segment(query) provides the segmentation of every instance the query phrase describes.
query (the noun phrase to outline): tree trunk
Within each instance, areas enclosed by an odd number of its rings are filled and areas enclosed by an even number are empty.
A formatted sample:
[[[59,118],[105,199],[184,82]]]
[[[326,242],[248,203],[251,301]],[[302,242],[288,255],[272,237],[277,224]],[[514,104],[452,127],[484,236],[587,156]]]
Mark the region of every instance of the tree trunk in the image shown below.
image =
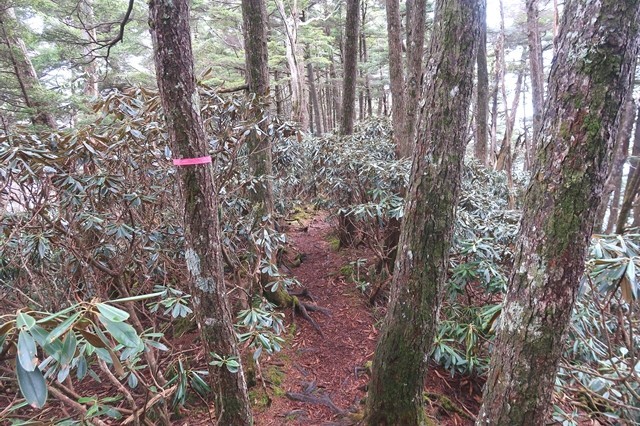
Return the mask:
[[[399,0],[386,0],[388,39],[390,87],[392,102],[392,114],[393,138],[397,154],[400,159],[411,156],[411,144],[406,133],[406,110],[404,92],[405,87],[404,78],[404,71],[402,51],[401,24],[399,6]]]
[[[596,231],[600,231],[611,232],[618,216],[618,212],[620,205],[621,184],[623,171],[628,155],[629,147],[636,111],[635,104],[633,100],[632,91],[630,91],[624,104],[621,115],[620,125],[615,142],[612,163],[609,175],[605,183],[601,200],[599,204],[595,222]],[[609,216],[606,226],[603,226],[603,219],[610,205]]]
[[[300,42],[298,38],[299,14],[297,0],[292,1],[290,7],[290,13],[287,14],[282,0],[276,0],[275,3],[283,21],[285,32],[285,54],[290,73],[292,117],[292,121],[298,122],[302,131],[307,131],[309,124],[309,111],[307,97],[305,93],[304,62],[303,64]]]
[[[538,12],[538,0],[526,0],[527,20],[527,29],[529,52],[530,73],[531,77],[533,117],[533,141],[538,140],[537,135],[541,127],[542,115],[542,111],[544,104],[544,71]],[[535,146],[531,148],[535,151]]]
[[[547,421],[557,367],[564,347],[565,335],[579,287],[579,280],[584,270],[584,261],[603,184],[608,171],[617,117],[629,89],[632,78],[632,63],[638,53],[637,30],[640,23],[640,1],[605,1],[567,0],[558,39],[558,47],[551,71],[543,123],[537,142],[538,152],[531,183],[526,193],[514,264],[500,321],[501,325],[492,352],[492,361],[483,399],[484,403],[477,419],[477,425],[544,425]]]
[[[309,83],[309,89],[314,121],[314,135],[321,135],[323,132],[320,104],[318,100],[318,94],[316,86],[314,68],[311,62],[311,58],[308,58],[307,69],[307,76]]]
[[[56,130],[57,125],[53,115],[47,109],[46,102],[42,99],[44,90],[38,79],[36,72],[30,59],[24,42],[17,33],[17,21],[14,10],[10,7],[2,6],[0,9],[0,35],[8,50],[8,58],[14,71],[20,90],[24,104],[28,109],[28,113],[34,126],[41,126]]]
[[[417,123],[418,119],[417,113],[419,100],[422,90],[423,85],[422,76],[422,68],[424,52],[424,44],[426,24],[426,8],[427,0],[415,0],[412,5],[407,2],[407,7],[411,6],[411,10],[407,9],[407,74],[404,99],[406,107],[406,128],[405,132],[410,149],[412,151],[415,143]],[[487,0],[481,0],[483,3]]]
[[[82,21],[84,27],[83,34],[83,38],[86,44],[83,48],[83,60],[85,63],[83,67],[86,75],[83,91],[86,96],[92,98],[97,98],[99,94],[98,79],[98,65],[93,51],[97,37],[95,26],[95,22],[93,0],[81,0],[78,5],[80,12],[83,16]]]
[[[254,101],[257,105],[259,125],[261,132],[254,130],[246,137],[248,156],[249,175],[260,180],[249,193],[254,224],[253,229],[257,230],[263,227],[274,229],[273,211],[274,213],[272,150],[271,139],[268,135],[269,118],[260,116],[260,112],[266,117],[269,113],[269,79],[267,33],[267,26],[268,18],[265,2],[261,0],[242,0],[242,7],[246,69],[246,76],[249,92],[255,95]],[[261,285],[266,285],[269,280],[268,274],[256,273],[256,280],[251,284],[255,287],[247,289],[247,301],[250,305],[252,295],[261,291]],[[254,266],[258,272],[262,254],[256,250]],[[273,262],[274,258],[266,260]],[[263,218],[267,218],[263,224]]]
[[[479,30],[479,9],[477,0],[438,0],[436,4],[435,23],[429,51],[429,62],[426,72],[427,85],[421,113],[423,123],[419,129],[401,233],[398,256],[392,282],[391,298],[382,333],[375,352],[366,410],[366,422],[370,425],[422,425],[426,423],[422,394],[428,362],[428,353],[433,341],[441,298],[448,268],[449,251],[455,219],[455,208],[459,197],[461,173],[467,136],[468,106],[472,98],[473,77]]]
[[[487,162],[488,128],[488,103],[489,99],[488,86],[488,77],[486,41],[487,34],[486,15],[486,0],[484,0],[479,3],[480,9],[480,16],[481,28],[477,59],[477,82],[476,119],[476,126],[474,150],[476,159],[480,161],[485,166]]]
[[[640,107],[637,121],[634,133],[634,141],[630,161],[629,160],[630,169],[627,177],[623,200],[620,209],[618,216],[609,220],[615,220],[616,226],[615,233],[620,234],[624,233],[627,221],[633,207],[633,203],[637,195],[640,188],[640,162],[639,158],[640,154],[640,125]]]
[[[226,298],[219,235],[217,190],[214,184],[213,167],[209,164],[179,167],[178,174],[181,199],[184,204],[185,236],[185,257],[190,276],[189,285],[197,321],[207,359],[212,352],[221,356],[239,360],[239,355],[231,315]],[[156,76],[165,117],[171,150],[176,158],[193,158],[205,156],[209,149],[201,118],[194,74],[189,22],[189,0],[150,0],[149,5],[149,19],[154,50]],[[252,420],[243,369],[233,374],[226,368],[209,365],[209,380],[213,392],[216,416],[219,424],[232,425],[252,425]]]
[[[355,102],[357,71],[358,48],[359,28],[359,0],[347,0],[347,9],[345,27],[345,37],[344,72],[342,102],[342,109],[340,133],[343,135],[349,135],[353,133],[353,129],[355,117]]]
[[[498,111],[498,96],[500,89],[504,64],[502,59],[504,56],[504,32],[502,28],[499,34],[495,49],[494,75],[494,79],[491,97],[491,127],[490,136],[491,134],[490,147],[488,157],[488,164],[495,168],[495,164],[497,153],[497,133]],[[503,26],[501,23],[501,29]]]
[[[511,108],[507,107],[506,96],[505,92],[505,119],[506,123],[505,127],[505,131],[500,151],[497,158],[495,168],[498,170],[507,172],[510,188],[512,185],[512,152],[511,143],[513,135],[519,102],[522,92],[522,85],[525,71],[524,56],[521,62],[521,67],[519,71],[515,86]],[[505,90],[503,86],[503,91]]]

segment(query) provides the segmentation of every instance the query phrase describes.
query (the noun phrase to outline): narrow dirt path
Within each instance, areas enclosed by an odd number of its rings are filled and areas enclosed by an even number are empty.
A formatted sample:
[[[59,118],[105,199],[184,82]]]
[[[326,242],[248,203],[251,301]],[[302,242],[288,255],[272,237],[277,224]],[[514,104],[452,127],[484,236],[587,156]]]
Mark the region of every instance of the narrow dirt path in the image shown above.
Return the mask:
[[[280,372],[277,389],[270,405],[262,410],[256,408],[256,425],[304,424],[309,425],[336,424],[350,424],[348,411],[355,411],[364,393],[367,377],[359,368],[372,358],[375,346],[376,332],[373,326],[374,320],[364,298],[353,283],[347,283],[339,275],[340,267],[357,258],[358,253],[345,251],[335,252],[328,241],[332,230],[324,213],[313,217],[304,227],[291,230],[288,234],[293,244],[304,257],[299,267],[293,268],[291,272],[309,292],[313,298],[311,302],[330,311],[330,316],[317,312],[309,312],[322,330],[322,335],[307,321],[298,316],[295,321],[293,338],[289,338],[289,346],[270,360],[265,361],[262,370],[268,380],[277,366]],[[286,321],[291,327],[291,315]]]

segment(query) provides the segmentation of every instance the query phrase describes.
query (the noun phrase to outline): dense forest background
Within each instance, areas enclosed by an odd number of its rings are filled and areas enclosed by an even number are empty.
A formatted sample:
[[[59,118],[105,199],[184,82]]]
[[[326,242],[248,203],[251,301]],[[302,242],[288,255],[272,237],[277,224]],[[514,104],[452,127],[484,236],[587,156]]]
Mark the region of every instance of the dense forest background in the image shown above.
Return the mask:
[[[638,424],[640,420],[640,326],[636,310],[640,261],[640,167],[640,109],[634,89],[639,2],[515,0],[298,0],[151,0],[12,0],[0,6],[0,296],[0,419],[8,424],[216,424],[319,424],[330,420],[347,424]],[[339,343],[370,330],[375,348],[356,358],[334,359],[359,381],[348,407],[339,389],[319,389],[315,379],[300,392],[288,388],[307,339],[334,342],[326,351],[339,353]],[[324,407],[307,419],[300,415],[308,405]],[[179,159],[200,158],[199,165],[181,165]]]

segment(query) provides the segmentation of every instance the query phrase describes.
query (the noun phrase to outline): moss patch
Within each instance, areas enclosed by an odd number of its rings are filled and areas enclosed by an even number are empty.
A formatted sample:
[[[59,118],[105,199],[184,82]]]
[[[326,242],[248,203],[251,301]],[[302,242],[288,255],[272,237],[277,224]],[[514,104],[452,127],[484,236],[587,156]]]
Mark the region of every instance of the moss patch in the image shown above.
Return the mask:
[[[267,393],[261,388],[256,388],[249,390],[248,394],[249,400],[252,406],[253,407],[258,409],[267,407],[271,404],[271,400]]]
[[[446,396],[442,394],[435,393],[429,392],[424,392],[424,398],[426,402],[438,405],[442,410],[449,414],[455,413],[466,419],[470,420],[474,420],[460,406],[452,401]]]
[[[329,244],[332,251],[337,251],[339,250],[341,245],[338,236],[333,233],[331,233],[327,235],[326,240]]]
[[[270,383],[274,398],[275,397],[284,397],[286,392],[281,388],[285,375],[281,369],[277,366],[269,366],[264,374],[266,380]]]

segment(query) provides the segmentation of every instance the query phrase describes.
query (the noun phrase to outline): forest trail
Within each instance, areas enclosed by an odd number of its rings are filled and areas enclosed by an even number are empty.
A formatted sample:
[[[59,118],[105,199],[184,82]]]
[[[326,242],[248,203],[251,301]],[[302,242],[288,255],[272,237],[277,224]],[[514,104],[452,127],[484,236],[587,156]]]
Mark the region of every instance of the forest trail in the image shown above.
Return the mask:
[[[291,311],[287,312],[288,338],[282,352],[262,361],[261,368],[270,399],[265,398],[260,383],[250,392],[257,426],[288,425],[355,425],[362,413],[362,401],[369,378],[365,368],[372,359],[384,310],[369,306],[367,296],[363,295],[354,282],[348,282],[341,274],[341,268],[368,255],[362,248],[336,250],[332,247],[333,229],[326,212],[320,212],[299,226],[293,226],[287,233],[291,243],[302,256],[301,265],[291,269],[291,274],[297,278],[314,299],[309,301],[329,310],[330,316],[317,312],[309,312],[321,329],[322,335],[310,323],[299,316],[295,316],[293,326]],[[428,405],[429,415],[439,425],[472,425],[471,419],[479,407],[478,386],[458,376],[451,378],[449,373],[432,367],[427,378],[427,393],[431,401]]]
[[[307,321],[297,315],[293,326],[291,312],[286,315],[290,332],[286,348],[270,360],[263,362],[262,370],[266,380],[271,381],[270,395],[272,399],[271,405],[262,409],[255,407],[257,426],[289,424],[326,424],[331,420],[342,419],[341,424],[350,424],[344,418],[350,410],[354,412],[358,409],[368,378],[361,368],[372,358],[377,336],[373,317],[364,297],[353,283],[345,281],[340,275],[341,267],[358,258],[355,251],[335,251],[330,244],[332,229],[325,213],[321,213],[304,222],[302,226],[295,226],[287,233],[291,243],[303,258],[299,267],[291,268],[291,272],[309,292],[313,300],[300,299],[330,310],[329,316],[319,312],[309,312],[320,328],[322,335]],[[297,401],[290,398],[304,399],[310,402]]]

